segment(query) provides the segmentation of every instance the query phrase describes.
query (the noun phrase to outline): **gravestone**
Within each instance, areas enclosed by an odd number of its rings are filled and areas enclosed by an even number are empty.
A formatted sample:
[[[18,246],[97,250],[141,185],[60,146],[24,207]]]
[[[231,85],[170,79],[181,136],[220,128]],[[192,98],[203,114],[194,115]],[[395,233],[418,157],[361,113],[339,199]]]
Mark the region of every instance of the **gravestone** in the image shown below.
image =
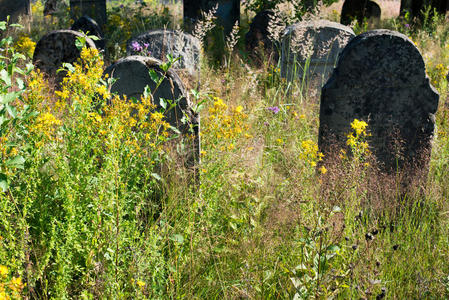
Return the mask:
[[[85,15],[89,16],[97,22],[101,29],[103,29],[107,21],[106,4],[106,0],[70,0],[70,15],[71,19],[76,20]]]
[[[304,79],[311,86],[319,90],[329,77],[337,59],[338,55],[347,44],[355,35],[351,28],[338,23],[332,22],[325,20],[317,20],[297,23],[288,27],[287,28],[282,39],[281,51],[281,76],[291,81],[297,78]]]
[[[198,75],[200,65],[201,45],[198,39],[189,34],[177,31],[160,29],[155,29],[131,39],[127,43],[127,55],[140,55],[151,56],[162,61],[167,61],[166,55],[171,54],[175,58],[181,58],[174,64],[173,68],[179,70],[186,70],[190,75],[194,76]]]
[[[43,13],[45,16],[54,14],[57,10],[58,6],[58,2],[60,2],[60,0],[46,0],[45,3]]]
[[[332,157],[332,153],[346,147],[347,134],[351,131],[350,123],[355,119],[362,120],[368,123],[368,129],[371,135],[368,139],[370,150],[380,165],[381,170],[394,174],[397,169],[408,172],[411,177],[420,178],[427,175],[432,140],[435,127],[435,114],[438,107],[439,96],[436,90],[432,87],[426,74],[424,61],[419,51],[411,40],[404,35],[397,32],[386,30],[374,30],[362,34],[351,40],[341,54],[332,76],[322,89],[320,110],[319,149],[327,156]]]
[[[71,30],[58,30],[56,31],[52,31],[41,38],[36,45],[33,57],[33,64],[48,76],[55,79],[55,82],[59,83],[65,75],[65,72],[61,72],[57,73],[57,70],[61,68],[63,63],[69,63],[74,64],[80,56],[80,50],[77,48],[75,43],[78,37],[86,38],[86,46],[89,47],[96,48],[94,42],[83,34],[79,32]]]
[[[224,34],[227,35],[231,32],[233,27],[237,21],[240,21],[240,0],[184,0],[184,25],[187,30],[191,32],[194,28],[195,23],[203,18],[202,12],[209,12],[218,4],[216,14],[219,25],[223,27]]]
[[[153,103],[157,106],[156,110],[161,110],[161,98],[172,101],[178,100],[177,105],[172,109],[165,113],[166,121],[181,132],[183,138],[190,145],[186,154],[187,166],[194,166],[199,160],[200,142],[199,129],[200,123],[199,118],[199,114],[193,111],[193,105],[190,100],[189,96],[180,78],[173,70],[169,69],[166,74],[165,78],[157,89],[155,83],[150,77],[149,70],[155,70],[160,77],[165,73],[160,67],[162,62],[152,57],[136,56],[129,56],[118,61],[106,69],[104,73],[116,79],[111,88],[111,92],[115,92],[122,96],[125,95],[129,98],[134,97],[139,100],[146,86],[149,86],[150,90],[154,91],[153,98]],[[192,134],[194,138],[192,143],[186,136]],[[187,122],[183,122],[183,117],[187,117]]]
[[[270,32],[269,30],[270,22],[276,22],[274,27],[285,27],[281,20],[275,20],[271,21],[275,16],[274,10],[265,10],[258,13],[253,19],[250,25],[249,32],[245,35],[246,49],[254,60],[258,61],[262,59],[261,55],[260,57],[261,51],[271,62],[277,63],[279,56],[279,47],[278,43],[274,42],[270,38]]]
[[[345,25],[350,25],[353,19],[357,20],[358,24],[362,24],[365,19],[369,20],[372,19],[376,20],[380,20],[381,14],[381,10],[380,6],[376,3],[372,1],[368,0],[345,0],[342,8],[341,17],[341,23]]]
[[[31,12],[30,4],[30,0],[0,0],[0,21],[6,21],[8,14],[10,17],[10,23],[16,23],[18,20],[20,15],[29,15]]]
[[[105,49],[105,41],[103,37],[103,34],[101,29],[95,20],[86,15],[85,15],[75,21],[73,25],[72,25],[70,29],[76,31],[81,31],[89,36],[93,35],[99,38],[98,40],[94,40],[94,42],[97,48],[103,50]]]

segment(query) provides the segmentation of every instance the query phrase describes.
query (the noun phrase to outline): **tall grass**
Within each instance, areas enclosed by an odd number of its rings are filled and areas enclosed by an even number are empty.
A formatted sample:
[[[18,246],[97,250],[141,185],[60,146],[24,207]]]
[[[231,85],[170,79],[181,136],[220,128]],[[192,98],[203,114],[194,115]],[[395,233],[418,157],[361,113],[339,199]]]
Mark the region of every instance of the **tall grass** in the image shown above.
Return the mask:
[[[59,90],[54,90],[37,71],[14,73],[9,87],[2,76],[2,95],[20,90],[20,77],[25,84],[14,105],[19,114],[15,115],[1,107],[2,127],[0,138],[2,161],[0,172],[8,177],[0,196],[0,295],[15,298],[128,298],[145,299],[190,298],[194,299],[351,298],[449,298],[449,184],[447,175],[449,166],[447,83],[444,76],[449,64],[448,25],[441,19],[434,19],[430,29],[408,28],[402,20],[387,20],[382,26],[399,30],[411,36],[425,57],[429,75],[441,96],[429,175],[423,192],[404,196],[394,178],[383,177],[365,163],[370,162],[363,150],[363,135],[354,135],[357,139],[353,144],[360,155],[343,156],[335,166],[316,170],[322,158],[317,149],[319,101],[297,84],[291,85],[281,79],[278,67],[252,67],[237,54],[228,54],[224,68],[203,64],[201,89],[197,100],[201,107],[202,147],[199,185],[192,184],[187,170],[178,163],[176,150],[169,139],[174,134],[146,98],[136,101],[121,99],[108,93],[107,84],[101,77],[103,61],[100,53],[86,50]],[[13,52],[22,51],[26,56],[17,58],[16,67],[24,69],[31,43],[22,41],[14,47],[1,46],[7,59],[1,59],[0,70],[11,70]],[[26,32],[31,40],[38,38]]]

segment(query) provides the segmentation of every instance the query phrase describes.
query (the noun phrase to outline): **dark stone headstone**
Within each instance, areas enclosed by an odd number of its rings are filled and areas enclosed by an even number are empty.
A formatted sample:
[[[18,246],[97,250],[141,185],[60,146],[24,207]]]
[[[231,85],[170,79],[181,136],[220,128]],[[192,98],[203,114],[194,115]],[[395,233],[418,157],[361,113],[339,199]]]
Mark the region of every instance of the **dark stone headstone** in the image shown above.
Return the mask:
[[[188,31],[193,31],[194,25],[197,21],[202,19],[202,12],[208,12],[212,10],[216,5],[218,5],[216,13],[219,25],[222,25],[225,35],[229,34],[237,21],[240,21],[240,0],[184,0],[184,25]]]
[[[436,90],[432,87],[426,74],[424,61],[419,51],[409,38],[397,32],[386,30],[374,30],[362,34],[352,39],[340,55],[336,68],[331,77],[322,89],[320,111],[319,147],[326,157],[332,157],[332,152],[346,148],[347,134],[351,131],[350,124],[355,119],[362,120],[368,123],[368,129],[371,135],[368,139],[370,149],[380,165],[380,169],[393,175],[396,170],[408,172],[409,177],[420,178],[427,175],[431,149],[431,144],[435,127],[435,114],[438,108],[439,96]]]
[[[345,0],[342,8],[341,17],[341,23],[345,25],[349,25],[355,19],[359,24],[363,23],[364,19],[371,19],[380,20],[381,14],[381,10],[380,6],[376,3],[372,1],[366,0]]]
[[[165,72],[159,67],[162,62],[154,58],[141,56],[129,56],[118,61],[106,69],[104,73],[116,79],[111,88],[111,92],[115,92],[121,95],[125,95],[129,98],[134,97],[139,100],[147,85],[153,93],[153,103],[157,106],[156,110],[161,110],[160,100],[161,98],[173,101],[178,101],[176,106],[165,114],[167,122],[180,131],[184,140],[191,146],[187,148],[186,159],[188,166],[194,166],[199,160],[200,142],[199,129],[200,123],[198,114],[193,111],[193,107],[188,94],[181,80],[173,70],[169,69],[163,81],[157,89],[154,81],[149,77],[149,70],[153,69],[162,77]],[[193,143],[186,137],[192,134],[194,135]],[[186,117],[187,123],[181,120]]]
[[[175,58],[180,58],[173,66],[174,69],[186,70],[190,75],[195,76],[198,74],[200,65],[201,45],[199,40],[189,34],[177,31],[160,29],[155,29],[131,39],[127,43],[127,55],[144,55],[153,57],[162,61],[167,61],[166,55],[171,54]]]
[[[50,78],[54,78],[56,82],[60,82],[65,75],[64,71],[57,74],[57,70],[61,68],[63,63],[69,63],[74,64],[80,56],[80,50],[77,48],[75,43],[78,37],[84,37],[86,40],[86,46],[89,47],[96,48],[94,42],[81,33],[76,31],[68,30],[57,30],[49,33],[42,37],[38,42],[35,49],[33,57],[33,64],[43,72],[47,74]]]
[[[261,59],[260,55],[261,50],[269,60],[275,63],[277,63],[279,56],[280,47],[279,43],[273,42],[270,38],[270,34],[269,30],[270,22],[276,22],[279,27],[283,26],[282,21],[278,20],[274,20],[275,14],[273,10],[265,10],[260,12],[254,17],[252,21],[248,32],[245,37],[246,45],[246,49],[250,54],[256,61]]]
[[[288,27],[282,39],[281,68],[281,76],[291,81],[297,78],[304,79],[311,86],[320,90],[322,86],[330,76],[336,62],[339,54],[347,44],[355,35],[351,28],[338,23],[332,22],[325,20],[317,20],[297,23]],[[307,69],[307,62],[309,64]]]
[[[45,16],[47,15],[51,15],[55,13],[57,11],[58,5],[59,0],[46,0],[45,3],[43,12]]]
[[[103,29],[107,21],[106,4],[106,0],[70,0],[70,15],[73,20],[76,20],[85,15],[89,16],[97,22],[101,29]]]
[[[15,23],[17,22],[20,15],[28,15],[31,13],[30,4],[30,0],[0,0],[0,21],[6,21],[8,14],[10,17],[10,23]]]
[[[105,46],[105,42],[103,38],[103,34],[101,29],[95,20],[94,20],[88,16],[85,15],[80,18],[74,22],[75,23],[71,26],[71,30],[77,31],[81,31],[89,36],[93,35],[99,38],[98,40],[94,40],[94,42],[97,48],[100,49],[104,50]]]

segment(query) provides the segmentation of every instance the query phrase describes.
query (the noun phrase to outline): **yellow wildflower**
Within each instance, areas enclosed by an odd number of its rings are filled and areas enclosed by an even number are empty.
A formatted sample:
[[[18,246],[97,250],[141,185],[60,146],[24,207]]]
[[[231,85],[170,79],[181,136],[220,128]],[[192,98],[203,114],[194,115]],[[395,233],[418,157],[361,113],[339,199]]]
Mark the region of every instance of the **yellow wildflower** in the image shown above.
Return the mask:
[[[6,266],[2,265],[0,265],[0,276],[4,278],[8,273],[8,268]]]

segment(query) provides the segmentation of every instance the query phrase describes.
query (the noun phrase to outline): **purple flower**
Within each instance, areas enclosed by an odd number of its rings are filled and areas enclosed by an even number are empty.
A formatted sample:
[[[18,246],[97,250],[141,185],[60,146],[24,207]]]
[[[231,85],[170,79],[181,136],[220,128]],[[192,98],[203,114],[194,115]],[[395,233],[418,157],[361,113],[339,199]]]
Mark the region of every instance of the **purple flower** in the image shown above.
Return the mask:
[[[405,24],[405,27],[408,28],[411,26],[409,24]]]
[[[134,52],[139,52],[143,50],[143,48],[137,41],[133,41],[131,45]]]
[[[269,125],[269,123],[268,122],[264,122],[264,125],[268,127]]]
[[[273,113],[275,114],[279,113],[280,110],[279,107],[275,106],[271,107],[266,108]]]
[[[144,47],[146,50],[149,46],[149,43],[144,43]]]

